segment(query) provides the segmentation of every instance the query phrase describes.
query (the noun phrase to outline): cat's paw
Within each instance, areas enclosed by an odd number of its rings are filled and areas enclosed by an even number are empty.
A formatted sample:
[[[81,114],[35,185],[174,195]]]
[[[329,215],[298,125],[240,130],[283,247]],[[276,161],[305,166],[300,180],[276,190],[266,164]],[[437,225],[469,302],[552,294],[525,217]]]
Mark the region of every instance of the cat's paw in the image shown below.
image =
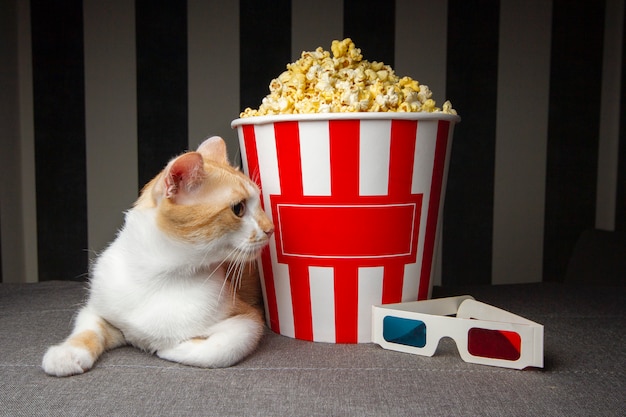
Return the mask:
[[[89,352],[85,349],[64,344],[49,347],[42,360],[42,368],[47,374],[60,377],[81,374],[88,370],[93,366],[94,360]]]

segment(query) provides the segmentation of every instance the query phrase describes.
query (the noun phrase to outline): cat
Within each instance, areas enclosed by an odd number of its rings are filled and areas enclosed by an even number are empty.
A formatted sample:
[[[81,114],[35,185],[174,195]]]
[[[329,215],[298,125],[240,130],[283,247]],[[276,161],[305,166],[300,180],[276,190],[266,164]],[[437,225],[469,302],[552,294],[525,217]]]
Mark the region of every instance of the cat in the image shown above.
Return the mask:
[[[126,212],[124,224],[115,239],[96,259],[90,273],[88,299],[76,316],[72,333],[65,341],[48,349],[42,360],[42,368],[48,374],[62,377],[89,371],[103,351],[129,344],[167,360],[198,367],[215,368],[232,366],[253,352],[260,341],[264,328],[258,273],[252,263],[268,243],[274,229],[272,223],[261,208],[260,191],[254,182],[229,163],[224,140],[217,136],[205,140],[195,152],[187,152],[171,160],[163,170],[144,187],[133,207]]]

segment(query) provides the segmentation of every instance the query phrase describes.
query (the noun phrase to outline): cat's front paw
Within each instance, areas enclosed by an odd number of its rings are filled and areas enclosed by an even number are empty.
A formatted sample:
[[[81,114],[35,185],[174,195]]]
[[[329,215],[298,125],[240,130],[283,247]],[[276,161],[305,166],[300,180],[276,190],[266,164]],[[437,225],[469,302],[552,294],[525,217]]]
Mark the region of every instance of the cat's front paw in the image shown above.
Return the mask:
[[[81,374],[88,370],[93,366],[94,360],[89,352],[85,349],[67,345],[61,344],[49,348],[45,354],[42,361],[42,368],[47,374],[60,377]]]

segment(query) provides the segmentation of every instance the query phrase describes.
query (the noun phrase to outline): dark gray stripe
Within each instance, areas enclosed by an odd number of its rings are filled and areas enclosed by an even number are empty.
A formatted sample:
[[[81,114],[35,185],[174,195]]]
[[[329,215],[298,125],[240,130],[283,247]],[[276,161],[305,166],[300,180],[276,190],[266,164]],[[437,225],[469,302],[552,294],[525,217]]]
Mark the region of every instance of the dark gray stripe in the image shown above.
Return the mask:
[[[240,100],[241,110],[247,107],[258,108],[262,100],[269,92],[269,85],[272,79],[276,77],[286,69],[286,64],[291,62],[291,1],[279,0],[263,2],[252,0],[240,0]]]
[[[187,65],[187,7],[185,1],[163,2],[156,2],[148,0],[136,0],[137,91],[138,161],[139,187],[142,187],[160,171],[169,159],[185,150],[188,146]]]
[[[343,32],[345,37],[350,37],[361,51],[365,59],[369,61],[377,61],[394,66],[395,26],[395,1],[388,1],[382,2],[375,0],[344,0]]]
[[[447,83],[446,94],[453,99],[454,106],[462,117],[462,121],[455,129],[444,212],[442,272],[442,284],[447,285],[491,283],[491,273],[495,150],[499,17],[499,1],[450,0],[448,15]]]
[[[39,280],[72,279],[81,279],[87,271],[87,222],[85,148],[84,74],[82,0],[69,0],[61,2],[52,2],[44,0],[34,0],[30,2],[31,10],[35,156],[37,200],[38,250]]]
[[[546,181],[544,249],[544,280],[562,280],[574,245],[583,231],[595,227],[595,216],[601,87],[605,2],[574,2],[566,0],[555,0],[553,6],[552,37]]]

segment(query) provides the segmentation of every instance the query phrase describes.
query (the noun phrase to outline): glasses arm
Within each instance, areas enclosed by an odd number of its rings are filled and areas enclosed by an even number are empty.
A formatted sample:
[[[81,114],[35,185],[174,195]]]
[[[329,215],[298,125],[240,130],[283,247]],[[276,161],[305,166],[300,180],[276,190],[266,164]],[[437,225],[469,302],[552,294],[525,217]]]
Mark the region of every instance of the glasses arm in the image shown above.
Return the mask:
[[[422,313],[432,315],[442,316],[453,315],[457,314],[460,305],[467,300],[474,300],[472,296],[466,295],[461,296],[442,298],[436,299],[388,304],[382,305],[379,307],[386,309],[400,311]]]
[[[462,301],[458,309],[457,318],[474,319],[512,323],[535,326],[539,326],[539,324],[520,316],[507,311],[472,299]]]

